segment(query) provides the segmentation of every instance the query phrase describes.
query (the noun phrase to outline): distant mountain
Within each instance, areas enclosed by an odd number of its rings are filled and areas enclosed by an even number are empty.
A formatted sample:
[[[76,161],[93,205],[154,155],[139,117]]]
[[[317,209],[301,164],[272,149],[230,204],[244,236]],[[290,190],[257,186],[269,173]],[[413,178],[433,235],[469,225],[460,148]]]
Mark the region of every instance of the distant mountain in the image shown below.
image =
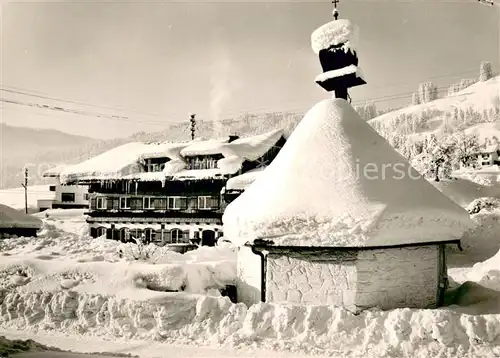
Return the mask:
[[[56,153],[61,153],[75,151],[79,148],[83,148],[100,141],[91,138],[64,133],[56,130],[52,130],[13,126],[1,123],[0,126],[0,167],[1,171],[0,182],[0,188],[13,187],[19,186],[22,180],[24,165],[29,164],[32,175],[46,167],[51,165],[52,158],[58,160]]]
[[[56,130],[13,126],[1,123],[0,126],[0,137],[2,141],[2,158],[11,158],[24,157],[40,150],[48,150],[73,147],[92,142],[97,140],[91,138],[64,133]]]

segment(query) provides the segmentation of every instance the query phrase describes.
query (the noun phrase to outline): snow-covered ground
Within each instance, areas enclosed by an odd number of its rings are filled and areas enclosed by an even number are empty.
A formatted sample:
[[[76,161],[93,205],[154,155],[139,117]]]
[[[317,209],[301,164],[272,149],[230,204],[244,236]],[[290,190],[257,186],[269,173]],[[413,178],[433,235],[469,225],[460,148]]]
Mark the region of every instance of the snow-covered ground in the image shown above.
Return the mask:
[[[24,209],[24,188],[20,187],[18,188],[8,189],[4,189],[0,190],[0,203],[17,209]],[[28,207],[33,211],[37,206],[37,200],[46,199],[54,199],[54,192],[49,191],[49,185],[37,185],[35,186],[28,186]]]
[[[496,76],[485,82],[478,82],[456,93],[430,102],[406,107],[399,110],[390,112],[370,120],[369,123],[376,125],[387,126],[387,130],[393,128],[394,122],[397,117],[402,115],[409,116],[419,116],[423,113],[433,113],[431,118],[427,119],[427,124],[421,128],[416,128],[409,137],[415,140],[421,140],[427,135],[431,133],[438,134],[443,132],[446,122],[446,113],[452,113],[456,109],[465,111],[472,110],[481,113],[487,112],[491,110],[495,110],[499,103],[500,87],[500,76]],[[466,133],[475,133],[482,144],[486,138],[500,138],[500,121],[491,121],[493,122],[479,123],[464,128]]]
[[[450,249],[450,277],[456,290],[451,292],[448,301],[459,305],[433,310],[401,309],[389,311],[372,310],[354,315],[342,309],[326,306],[306,306],[262,303],[251,307],[232,303],[215,289],[235,281],[236,275],[235,253],[231,246],[199,249],[182,255],[159,248],[148,263],[131,259],[133,246],[103,239],[89,239],[81,210],[54,210],[36,215],[45,221],[39,238],[8,239],[2,242],[0,261],[0,328],[10,338],[32,338],[42,343],[76,351],[89,352],[103,351],[139,354],[143,357],[161,357],[167,351],[175,352],[174,357],[228,356],[249,357],[265,356],[296,357],[312,354],[347,357],[427,357],[431,356],[464,357],[496,357],[500,353],[500,253],[495,255],[500,249],[500,208],[489,211],[485,210],[471,217],[479,226],[464,240],[465,252]],[[164,292],[182,288],[184,292]],[[478,258],[485,261],[475,263]]]

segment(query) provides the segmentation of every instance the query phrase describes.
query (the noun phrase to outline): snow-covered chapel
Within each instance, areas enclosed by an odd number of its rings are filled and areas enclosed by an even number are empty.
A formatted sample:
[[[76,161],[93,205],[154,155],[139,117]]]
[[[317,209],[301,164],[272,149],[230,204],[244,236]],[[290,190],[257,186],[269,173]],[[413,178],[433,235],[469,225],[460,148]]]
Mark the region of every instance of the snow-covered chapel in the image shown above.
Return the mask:
[[[320,101],[310,109],[275,159],[247,189],[226,208],[223,218],[225,236],[239,246],[237,291],[238,301],[248,303],[286,301],[296,303],[340,306],[354,312],[373,307],[388,309],[402,307],[435,307],[442,304],[447,283],[446,244],[459,244],[463,234],[472,224],[467,212],[433,187],[367,123],[363,121],[348,102],[348,88],[364,84],[356,52],[356,27],[349,20],[337,19],[338,13],[334,10],[335,19],[312,33],[312,48],[319,57],[324,72],[315,79],[325,90],[334,92],[333,98]]]

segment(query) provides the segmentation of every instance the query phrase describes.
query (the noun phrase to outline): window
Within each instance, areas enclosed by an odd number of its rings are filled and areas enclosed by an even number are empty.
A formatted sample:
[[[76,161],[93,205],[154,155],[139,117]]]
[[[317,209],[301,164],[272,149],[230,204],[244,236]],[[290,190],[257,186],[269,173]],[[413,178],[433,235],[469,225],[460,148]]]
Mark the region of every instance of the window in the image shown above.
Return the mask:
[[[154,230],[150,228],[146,228],[144,231],[144,238],[146,243],[149,243],[153,241],[154,237]]]
[[[171,242],[174,243],[179,243],[183,241],[183,232],[179,229],[175,229],[171,230]]]
[[[188,164],[187,165],[187,169],[193,170],[216,169],[218,160],[222,159],[224,157],[221,155],[212,155],[210,156],[200,156],[192,157],[187,159]]]
[[[130,198],[128,197],[120,197],[119,202],[119,208],[122,209],[130,209]]]
[[[144,197],[143,200],[143,208],[146,209],[154,209],[154,205],[153,204],[154,202],[152,198],[150,197]]]
[[[75,194],[73,193],[61,193],[61,201],[64,202],[74,202],[75,200]]]
[[[168,197],[167,200],[167,209],[172,210],[177,210],[186,209],[187,203],[187,198],[185,197],[181,197],[175,196],[177,197]]]
[[[210,196],[199,196],[198,199],[198,209],[200,210],[204,210],[211,209],[211,203],[212,201]]]
[[[84,200],[89,200],[90,197],[89,193],[84,193]]]
[[[56,186],[54,185],[50,185],[49,187],[49,191],[55,192],[56,190]]]
[[[104,197],[98,197],[97,199],[97,203],[96,207],[101,210],[106,209],[106,198]]]
[[[98,228],[97,229],[97,237],[100,237],[106,235],[106,228],[104,227],[100,227]]]
[[[125,243],[129,241],[130,237],[129,229],[125,227],[126,228],[122,228],[119,230],[118,237],[120,241]]]

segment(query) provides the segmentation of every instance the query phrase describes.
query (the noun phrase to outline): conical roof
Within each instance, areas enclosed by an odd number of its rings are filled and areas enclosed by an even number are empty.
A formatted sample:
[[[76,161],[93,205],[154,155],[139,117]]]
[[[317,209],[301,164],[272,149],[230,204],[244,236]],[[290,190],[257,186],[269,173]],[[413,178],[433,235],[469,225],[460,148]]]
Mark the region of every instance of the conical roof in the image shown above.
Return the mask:
[[[429,183],[367,123],[363,121],[350,105],[343,99],[328,99],[318,103],[306,114],[276,158],[246,191],[226,208],[223,218],[225,237],[240,245],[259,239],[271,240],[277,245],[296,246],[364,247],[371,246],[386,246],[454,240],[459,239],[472,224],[467,212],[441,193]]]
[[[0,229],[5,228],[19,228],[40,229],[42,225],[42,221],[35,217],[24,213],[6,205],[0,203]]]

